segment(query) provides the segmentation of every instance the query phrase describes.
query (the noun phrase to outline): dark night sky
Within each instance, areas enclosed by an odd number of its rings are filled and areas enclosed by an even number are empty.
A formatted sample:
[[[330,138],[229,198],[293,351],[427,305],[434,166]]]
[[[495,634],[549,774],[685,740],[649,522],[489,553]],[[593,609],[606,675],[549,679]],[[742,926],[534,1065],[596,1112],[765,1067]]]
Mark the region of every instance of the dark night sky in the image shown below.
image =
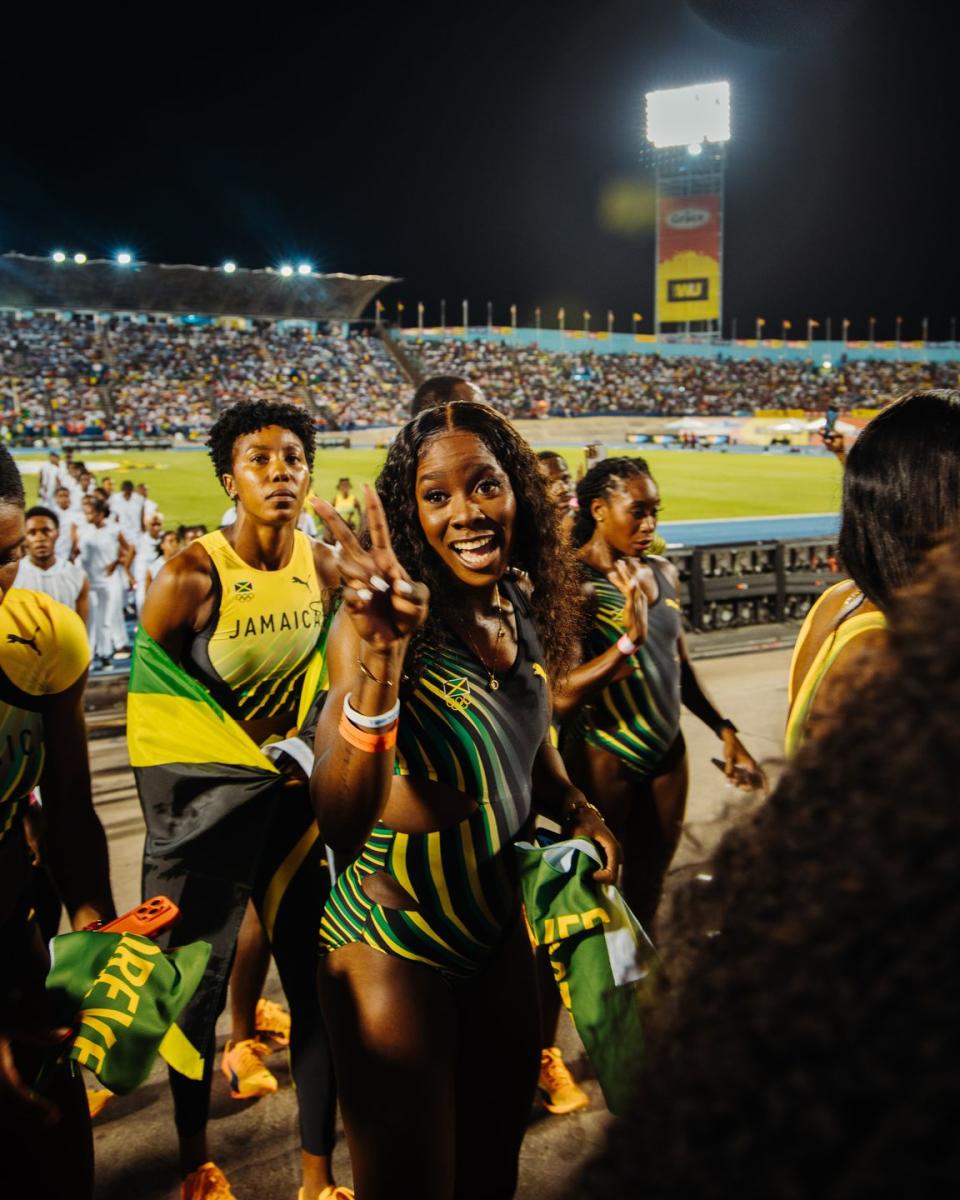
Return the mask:
[[[894,313],[904,314],[904,337],[919,336],[919,320],[929,315],[931,337],[944,337],[955,312],[958,236],[950,174],[957,139],[956,18],[950,6],[877,0],[586,0],[582,3],[490,0],[482,5],[299,6],[263,5],[246,17],[239,6],[129,6],[114,18],[95,5],[64,18],[45,7],[5,21],[0,144],[0,249],[43,254],[59,246],[101,256],[123,245],[152,261],[266,265],[307,256],[321,269],[402,275],[385,302],[424,300],[434,321],[443,295],[452,321],[467,295],[476,321],[490,298],[502,322],[512,301],[527,324],[537,303],[551,324],[561,303],[571,315],[590,307],[596,324],[609,306],[623,329],[633,309],[651,313],[653,276],[652,175],[642,159],[643,92],[727,77],[735,97],[727,176],[726,315],[739,317],[741,336],[758,313],[774,328],[782,318],[852,318],[851,336],[866,336],[866,317],[879,317],[878,336],[892,336]]]

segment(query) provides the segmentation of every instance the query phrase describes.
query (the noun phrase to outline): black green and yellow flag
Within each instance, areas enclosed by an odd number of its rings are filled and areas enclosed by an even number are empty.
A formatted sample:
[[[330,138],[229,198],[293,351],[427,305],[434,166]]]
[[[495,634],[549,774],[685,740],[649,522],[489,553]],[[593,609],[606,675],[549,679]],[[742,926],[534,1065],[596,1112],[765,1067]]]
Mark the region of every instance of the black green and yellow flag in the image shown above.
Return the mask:
[[[177,1022],[190,1041],[201,1048],[210,1044],[241,920],[264,854],[266,831],[276,826],[279,806],[292,839],[284,869],[285,879],[308,854],[318,835],[305,788],[283,788],[284,775],[199,681],[188,674],[141,627],[136,636],[129,686],[127,717],[128,747],[147,830],[143,868],[143,895],[165,894],[181,908],[181,921],[159,939],[162,945],[182,945],[200,939],[213,947],[204,982]],[[301,688],[298,718],[299,737],[282,744],[296,761],[312,752],[311,732],[326,685],[322,634]],[[262,915],[269,936],[272,932],[270,911]],[[283,888],[276,888],[273,897],[277,905]]]
[[[591,875],[603,862],[593,842],[580,838],[544,846],[516,843],[524,907],[537,944],[546,945],[563,1003],[570,1013],[600,1084],[610,1111],[621,1116],[631,1109],[644,1059],[641,1001],[650,982],[656,961],[654,949],[616,887],[596,884]]]
[[[69,1058],[91,1070],[106,1088],[117,1094],[129,1093],[147,1078],[158,1053],[174,1068],[192,1079],[202,1077],[203,1058],[174,1023],[201,983],[210,953],[210,946],[201,941],[167,953],[146,937],[127,933],[77,932],[56,936],[51,943],[52,964],[45,983],[59,1023],[76,1028],[70,1043]]]

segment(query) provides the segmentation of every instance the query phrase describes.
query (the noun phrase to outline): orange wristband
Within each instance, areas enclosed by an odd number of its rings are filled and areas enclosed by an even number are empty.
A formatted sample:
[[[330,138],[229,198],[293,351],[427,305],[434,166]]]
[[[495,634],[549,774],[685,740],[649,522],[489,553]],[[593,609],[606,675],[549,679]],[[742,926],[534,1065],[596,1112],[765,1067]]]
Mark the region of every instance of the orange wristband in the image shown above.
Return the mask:
[[[351,723],[344,713],[339,723],[339,734],[347,743],[359,750],[369,753],[375,753],[389,749],[396,745],[398,724],[394,723],[392,727],[383,732],[371,732],[359,729]]]

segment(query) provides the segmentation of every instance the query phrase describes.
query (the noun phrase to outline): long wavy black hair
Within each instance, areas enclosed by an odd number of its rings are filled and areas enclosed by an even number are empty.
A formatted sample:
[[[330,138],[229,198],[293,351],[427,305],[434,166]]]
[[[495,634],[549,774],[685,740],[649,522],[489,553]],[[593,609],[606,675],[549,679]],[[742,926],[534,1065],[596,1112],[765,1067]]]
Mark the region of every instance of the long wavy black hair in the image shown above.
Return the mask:
[[[850,450],[844,475],[842,517],[838,548],[842,564],[864,595],[885,612],[895,591],[909,583],[922,559],[942,534],[960,526],[960,391],[932,389],[910,392],[888,406],[868,423]]]
[[[430,614],[424,627],[413,637],[406,659],[405,674],[417,679],[425,648],[444,638],[445,622],[457,600],[450,586],[450,575],[427,541],[418,514],[415,477],[426,443],[450,431],[473,433],[493,455],[508,478],[516,499],[516,514],[511,547],[511,567],[526,574],[532,589],[529,604],[542,640],[547,669],[553,679],[560,679],[575,658],[581,625],[581,600],[573,557],[561,534],[555,506],[550,502],[535,454],[506,419],[486,405],[470,402],[453,402],[424,410],[399,431],[375,484],[386,511],[394,552],[411,577],[427,584],[431,591]]]

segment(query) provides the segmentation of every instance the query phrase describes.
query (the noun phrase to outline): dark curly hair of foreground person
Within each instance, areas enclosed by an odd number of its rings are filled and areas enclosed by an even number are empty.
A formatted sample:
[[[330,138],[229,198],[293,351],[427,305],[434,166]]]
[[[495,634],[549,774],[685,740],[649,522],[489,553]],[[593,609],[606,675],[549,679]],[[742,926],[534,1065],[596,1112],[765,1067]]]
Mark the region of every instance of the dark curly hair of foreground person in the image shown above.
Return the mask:
[[[661,951],[670,979],[663,983],[649,1021],[649,1063],[637,1118],[615,1131],[604,1155],[590,1166],[576,1193],[660,1200],[840,1200],[956,1194],[960,1183],[960,1143],[956,1116],[960,1085],[960,623],[950,616],[960,594],[960,545],[953,541],[932,552],[915,585],[894,599],[887,655],[826,722],[824,736],[806,745],[767,804],[724,838],[714,859],[712,883],[692,883],[681,891]]]

